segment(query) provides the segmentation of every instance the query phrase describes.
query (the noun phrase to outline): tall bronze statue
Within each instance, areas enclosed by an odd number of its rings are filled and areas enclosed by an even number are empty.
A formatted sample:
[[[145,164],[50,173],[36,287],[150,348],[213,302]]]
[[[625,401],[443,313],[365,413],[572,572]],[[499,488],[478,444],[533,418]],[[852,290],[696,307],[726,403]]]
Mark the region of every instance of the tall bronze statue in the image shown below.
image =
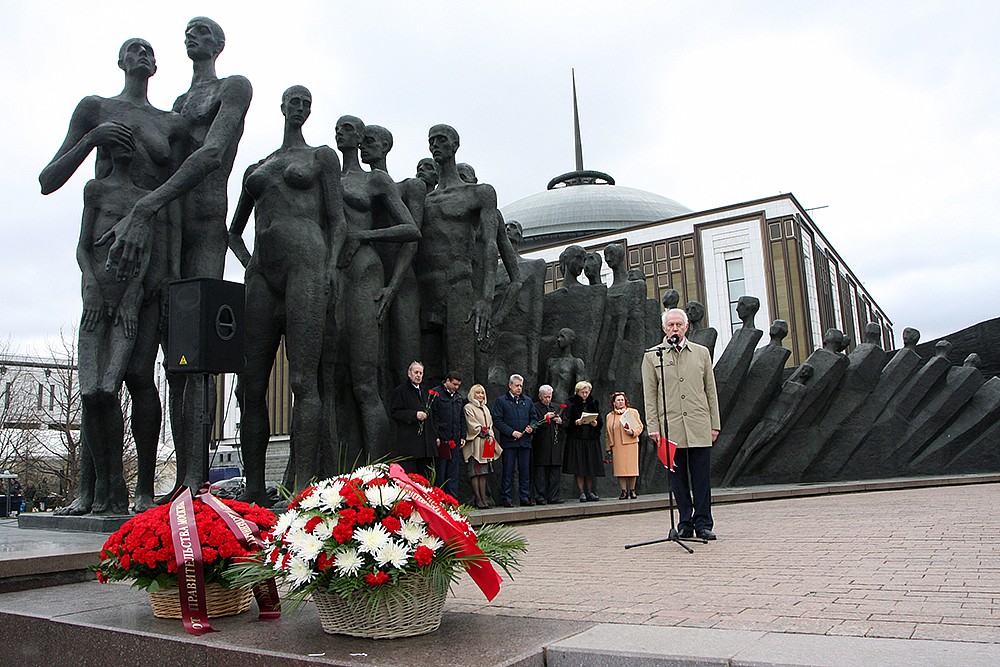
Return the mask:
[[[105,243],[114,239],[109,255],[109,268],[116,266],[118,278],[124,279],[138,271],[138,261],[149,238],[155,214],[175,199],[181,201],[180,241],[171,245],[172,276],[182,278],[222,278],[228,241],[226,219],[228,203],[227,186],[252,95],[251,83],[243,76],[217,77],[216,60],[225,46],[225,34],[217,22],[205,17],[196,17],[186,25],[185,46],[193,65],[192,87],[175,101],[174,108],[189,125],[189,145],[183,161],[168,180],[137,201],[131,212],[98,242]],[[204,391],[210,392],[210,405],[214,406],[215,382],[204,385],[203,376],[172,373],[168,375],[172,433],[176,452],[177,482],[196,489],[208,479],[208,471],[203,468],[203,446],[202,410]],[[140,479],[152,479],[152,470],[140,471]]]
[[[394,386],[403,380],[410,363],[415,359],[421,359],[419,324],[419,291],[413,266],[417,250],[417,241],[404,243],[378,242],[375,247],[382,261],[386,282],[376,300],[376,319],[382,327],[383,337],[388,346],[390,381],[386,386]],[[389,129],[376,125],[366,125],[360,149],[360,159],[372,169],[387,173],[386,157],[393,145],[393,138]],[[423,225],[424,202],[428,189],[427,182],[415,176],[397,183],[399,195],[418,229]],[[382,229],[394,226],[395,220],[385,206],[376,211],[375,226]]]
[[[443,363],[439,368],[429,369],[432,376],[443,375],[445,368],[457,370],[465,379],[474,377],[476,345],[488,336],[492,312],[498,253],[497,239],[500,223],[495,190],[490,185],[465,183],[459,176],[455,155],[459,147],[459,134],[451,126],[440,124],[430,128],[428,138],[430,151],[438,167],[439,183],[426,197],[422,240],[418,247],[417,274],[421,291],[421,328],[427,343],[443,351]]]
[[[360,412],[365,450],[371,458],[378,458],[386,453],[390,434],[390,423],[379,389],[379,372],[382,349],[377,307],[386,286],[382,261],[375,247],[376,242],[404,243],[418,240],[421,235],[395,184],[386,172],[377,169],[370,172],[364,170],[359,159],[359,150],[364,137],[365,125],[358,117],[347,115],[338,119],[335,130],[337,146],[343,157],[342,175],[344,208],[347,225],[347,238],[339,259],[339,266],[345,270],[344,290],[337,293],[347,307],[343,309],[343,342],[348,352],[349,384]]]
[[[153,370],[159,341],[161,288],[167,275],[166,252],[169,225],[158,222],[153,239],[139,254],[134,272],[121,281],[104,271],[108,251],[93,245],[133,209],[133,205],[165,182],[179,163],[188,138],[185,120],[180,115],[155,109],[147,99],[148,80],[156,71],[155,54],[147,41],[133,38],[121,45],[118,64],[125,74],[125,85],[120,95],[110,98],[89,96],[77,104],[64,142],[39,177],[43,195],[62,187],[93,149],[97,148],[96,179],[86,186],[83,226],[77,255],[83,275],[83,317],[79,332],[80,373],[83,404],[83,451],[77,497],[62,513],[71,515],[127,511],[128,496],[122,476],[123,421],[118,395],[123,379],[133,402],[131,426],[138,453],[140,473],[136,491],[136,508],[142,510],[152,506],[152,487],[161,411]]]
[[[335,260],[347,232],[343,209],[339,158],[329,146],[312,147],[306,143],[301,129],[311,113],[312,95],[306,87],[294,85],[284,92],[280,108],[285,119],[282,147],[247,170],[229,234],[230,247],[246,269],[246,367],[241,376],[243,398],[241,428],[246,484],[243,500],[266,505],[265,458],[270,432],[266,398],[271,370],[282,334],[285,338],[293,402],[291,428],[295,464],[293,486],[298,491],[319,471],[321,426],[321,406],[318,376],[321,350]],[[255,220],[254,252],[252,256],[241,236],[253,211]]]

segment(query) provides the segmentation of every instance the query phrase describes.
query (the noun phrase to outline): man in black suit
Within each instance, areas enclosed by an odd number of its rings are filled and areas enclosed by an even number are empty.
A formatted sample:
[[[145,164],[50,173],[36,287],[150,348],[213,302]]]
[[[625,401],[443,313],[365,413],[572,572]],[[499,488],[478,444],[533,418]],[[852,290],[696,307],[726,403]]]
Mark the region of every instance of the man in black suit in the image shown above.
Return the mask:
[[[392,459],[397,459],[407,473],[418,473],[429,478],[434,467],[434,457],[436,453],[436,427],[433,414],[429,409],[428,390],[421,386],[424,373],[424,365],[418,361],[412,361],[407,371],[408,380],[404,382],[393,391],[390,401],[390,416],[396,424],[396,435],[394,445],[390,453]]]

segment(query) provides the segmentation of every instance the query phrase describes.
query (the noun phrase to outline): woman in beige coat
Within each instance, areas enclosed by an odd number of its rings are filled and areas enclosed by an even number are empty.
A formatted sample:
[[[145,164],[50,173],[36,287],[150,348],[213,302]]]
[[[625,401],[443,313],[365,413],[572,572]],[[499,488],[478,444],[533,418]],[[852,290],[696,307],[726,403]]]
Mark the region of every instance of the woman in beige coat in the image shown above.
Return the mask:
[[[619,500],[638,497],[635,491],[636,480],[639,474],[639,437],[644,427],[637,410],[631,408],[625,392],[614,392],[611,399],[612,410],[608,414],[606,420],[606,448],[613,458],[613,472],[618,479],[621,491]]]
[[[466,444],[462,448],[463,456],[468,465],[468,471],[477,509],[485,509],[491,507],[487,498],[487,475],[494,470],[493,462],[499,458],[503,450],[495,440],[492,414],[487,402],[486,390],[480,383],[471,387],[469,391],[469,401],[464,408],[467,426]],[[484,450],[487,441],[494,441],[494,450],[491,457]]]

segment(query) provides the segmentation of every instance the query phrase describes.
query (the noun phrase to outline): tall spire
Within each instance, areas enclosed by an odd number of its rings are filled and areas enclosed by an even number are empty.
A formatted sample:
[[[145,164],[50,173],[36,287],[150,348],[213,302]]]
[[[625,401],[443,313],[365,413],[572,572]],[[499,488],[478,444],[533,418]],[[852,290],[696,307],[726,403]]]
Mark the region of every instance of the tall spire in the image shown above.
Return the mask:
[[[583,156],[581,135],[578,108],[576,87],[575,80],[575,68],[571,69],[572,77],[573,103],[574,126],[576,170],[581,172],[584,168],[583,163]]]

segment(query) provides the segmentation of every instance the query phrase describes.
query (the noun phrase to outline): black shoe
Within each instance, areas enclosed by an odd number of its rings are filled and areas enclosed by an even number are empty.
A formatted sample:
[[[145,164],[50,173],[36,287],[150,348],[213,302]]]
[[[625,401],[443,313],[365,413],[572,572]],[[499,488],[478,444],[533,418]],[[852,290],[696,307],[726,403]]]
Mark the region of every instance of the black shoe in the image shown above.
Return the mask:
[[[682,539],[690,539],[694,537],[694,533],[693,529],[686,528],[684,529],[679,529],[677,532],[678,537]]]
[[[587,496],[585,493],[581,493],[579,497],[579,501],[582,502],[587,502],[588,500]]]
[[[701,539],[708,541],[716,540],[717,538],[714,532],[708,529],[697,529],[696,532],[696,536]]]
[[[533,506],[535,505],[535,501],[531,499],[522,499],[520,503],[521,506]]]
[[[565,499],[559,498],[555,498],[557,499],[548,500],[549,505],[550,504],[561,504],[565,503]]]
[[[511,502],[505,501],[501,504],[506,508],[511,508],[513,507],[513,503]]]
[[[588,493],[587,494],[587,500],[590,501],[596,501],[600,500],[600,498],[596,493],[590,492]]]
[[[544,505],[548,504],[547,500],[543,498],[540,498],[535,501],[537,505]]]
[[[622,490],[618,499],[620,500],[624,500],[628,499],[629,495],[627,490]]]

